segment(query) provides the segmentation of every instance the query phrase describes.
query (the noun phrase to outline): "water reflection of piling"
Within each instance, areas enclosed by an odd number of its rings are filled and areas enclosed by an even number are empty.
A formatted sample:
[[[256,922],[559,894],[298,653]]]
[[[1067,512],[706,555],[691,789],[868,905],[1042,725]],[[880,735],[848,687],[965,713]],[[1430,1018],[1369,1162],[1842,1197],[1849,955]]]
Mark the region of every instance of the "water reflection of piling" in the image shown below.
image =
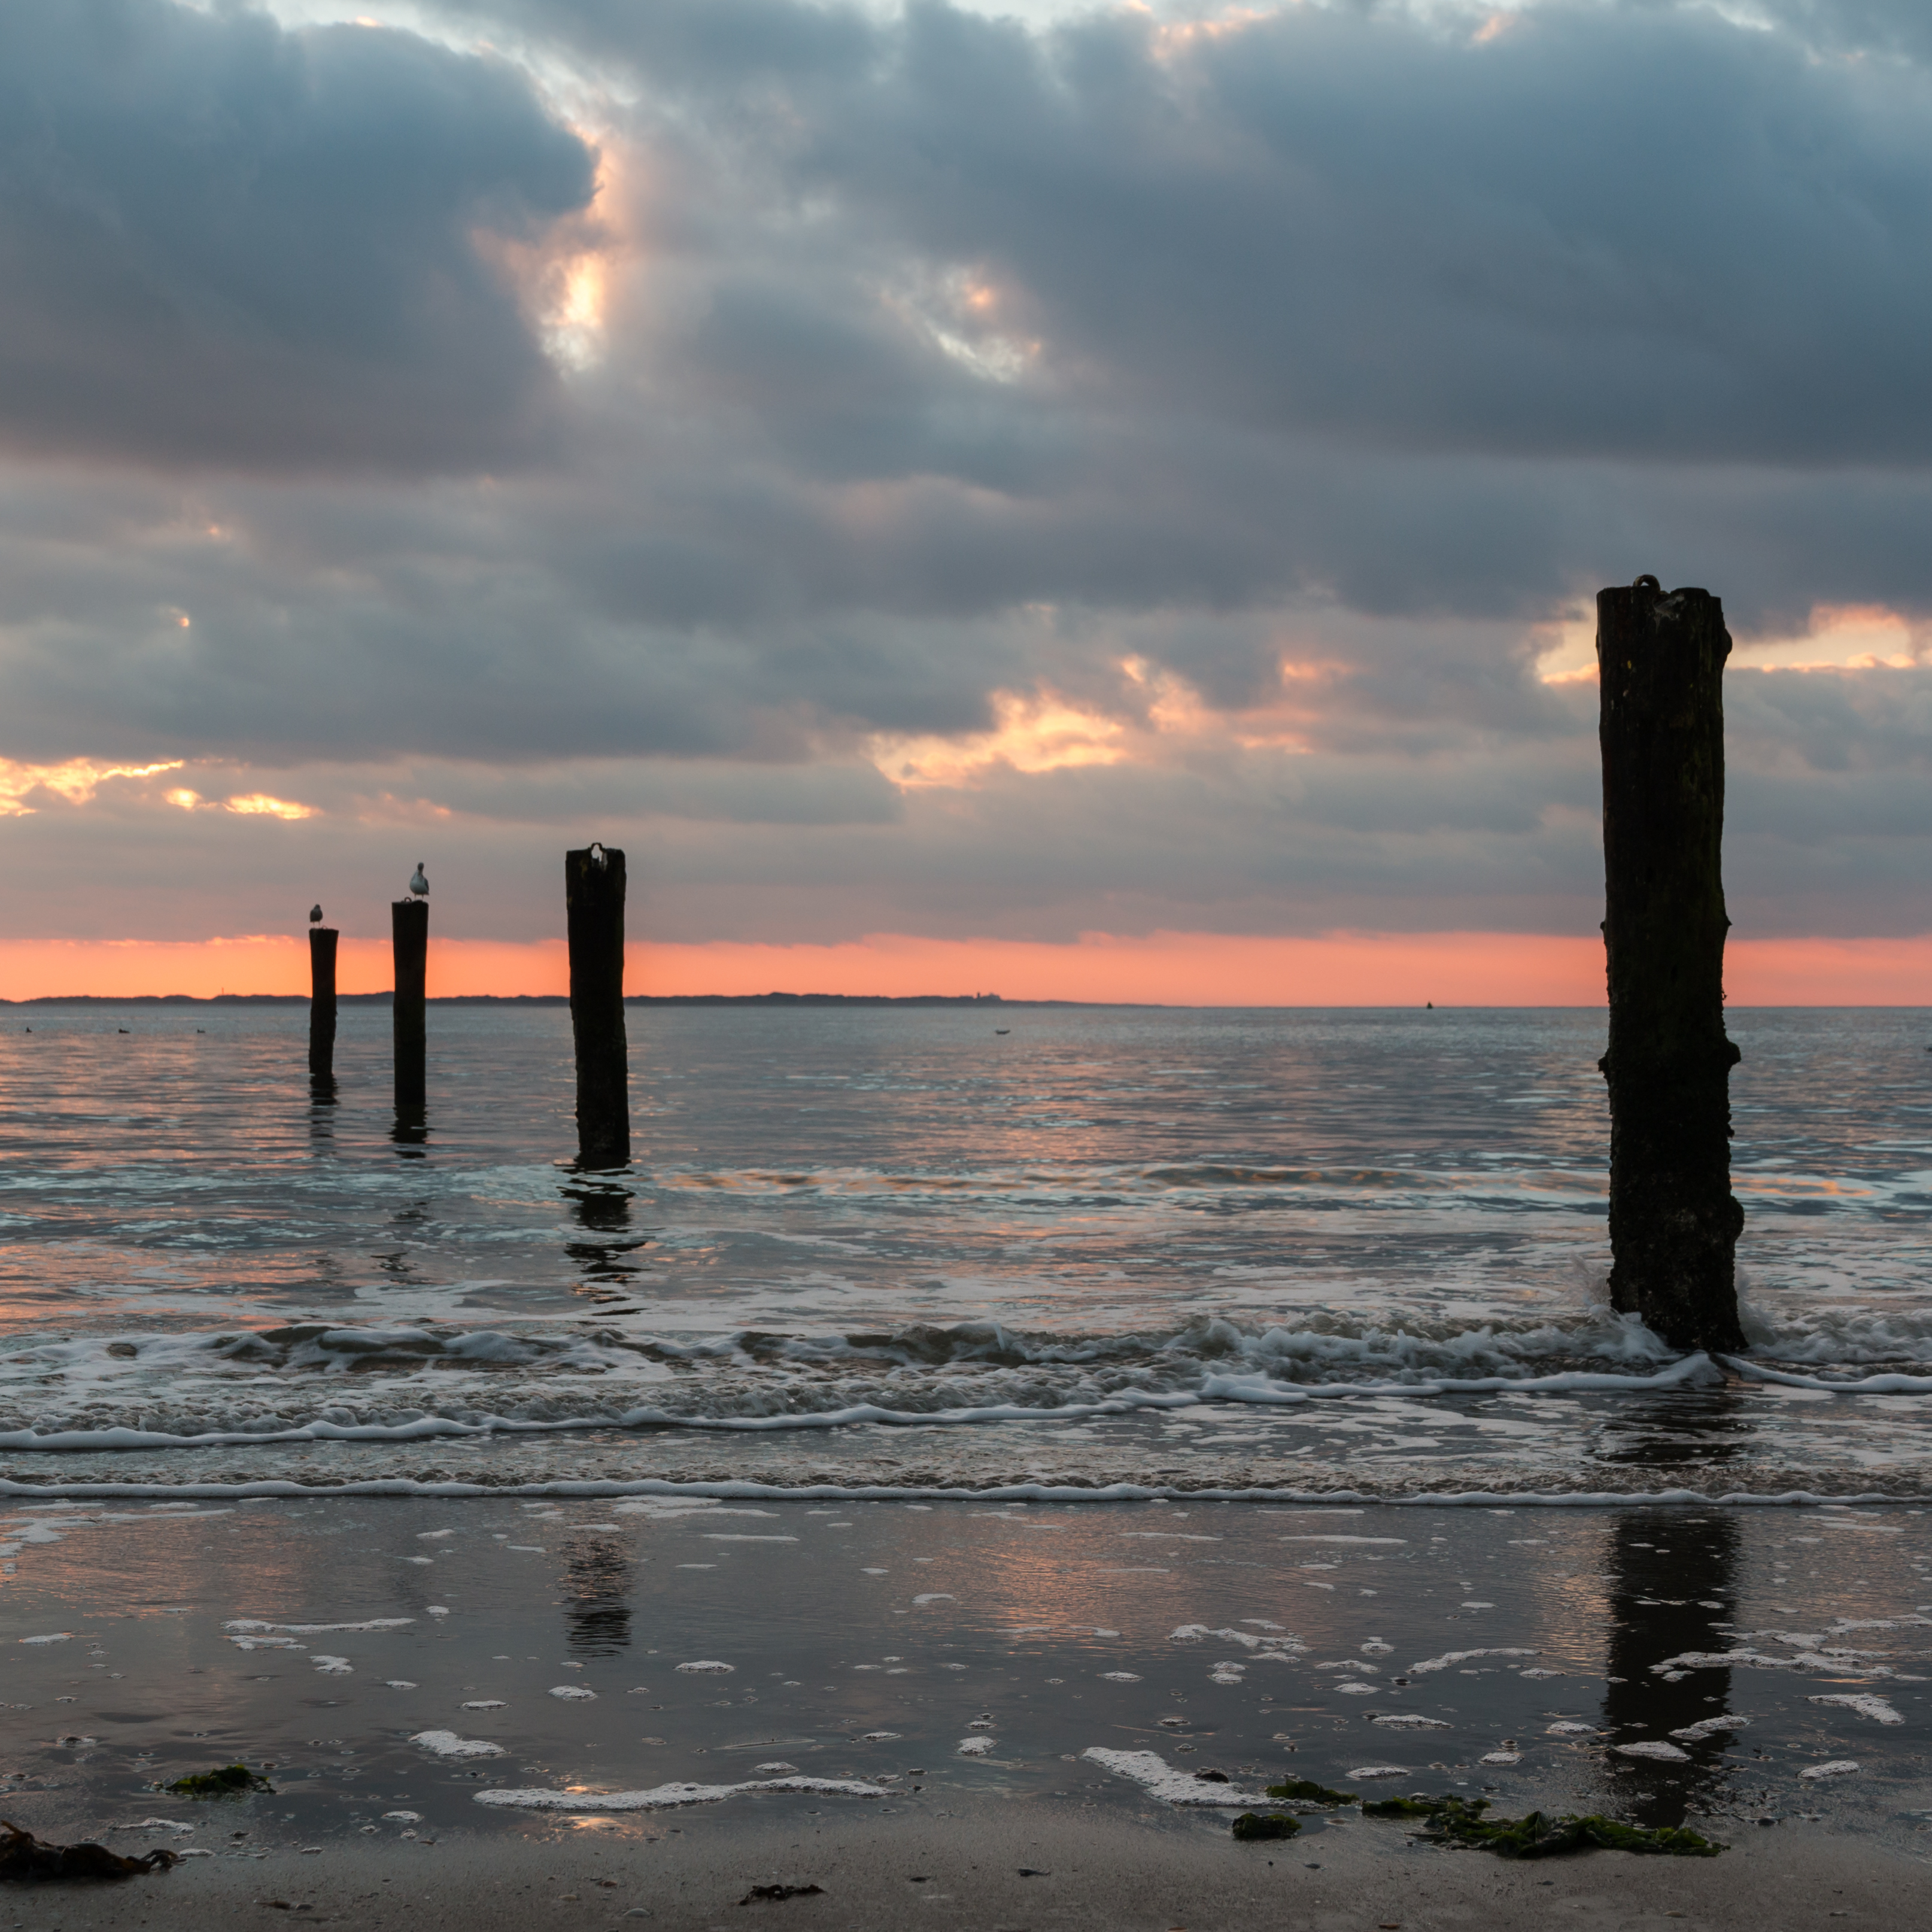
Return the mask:
[[[586,1278],[578,1292],[596,1304],[610,1304],[627,1300],[632,1292],[628,1285],[642,1270],[631,1258],[634,1251],[648,1244],[651,1237],[632,1230],[632,1196],[628,1187],[604,1183],[581,1181],[564,1190],[573,1203],[576,1220],[590,1239],[569,1240],[566,1246],[566,1256]]]
[[[1738,1526],[1726,1514],[1650,1508],[1619,1513],[1612,1522],[1606,1566],[1610,1624],[1602,1717],[1612,1743],[1670,1742],[1688,1754],[1688,1762],[1645,1761],[1611,1755],[1620,1814],[1647,1827],[1681,1826],[1690,1816],[1725,1808],[1726,1749],[1736,1742],[1723,1733],[1702,1740],[1673,1738],[1670,1733],[1729,1713],[1732,1672],[1722,1668],[1662,1674],[1652,1666],[1688,1652],[1724,1652],[1733,1647],[1726,1625],[1733,1615],[1740,1552]]]
[[[399,1117],[405,1109],[421,1109],[426,1103],[426,973],[428,905],[426,899],[410,898],[392,903],[392,940],[394,962],[393,1027],[394,1101]]]
[[[573,1656],[586,1658],[614,1655],[630,1644],[632,1567],[624,1545],[600,1538],[575,1543],[567,1553],[565,1573],[566,1640]]]
[[[312,925],[308,934],[311,964],[311,995],[308,1062],[311,1090],[317,1096],[332,1095],[335,1084],[333,1071],[333,1054],[338,1019],[336,977],[338,929]]]

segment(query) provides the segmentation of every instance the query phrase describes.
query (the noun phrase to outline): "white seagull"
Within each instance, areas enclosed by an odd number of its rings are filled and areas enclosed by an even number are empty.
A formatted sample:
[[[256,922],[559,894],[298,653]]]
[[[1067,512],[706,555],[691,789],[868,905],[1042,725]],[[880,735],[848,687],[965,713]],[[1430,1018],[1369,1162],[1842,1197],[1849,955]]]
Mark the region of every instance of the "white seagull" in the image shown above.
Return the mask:
[[[418,861],[415,872],[409,883],[409,890],[417,897],[427,897],[430,886],[422,862]]]
[[[323,917],[322,908],[318,902],[311,907],[309,914],[309,921],[311,925],[320,925]]]

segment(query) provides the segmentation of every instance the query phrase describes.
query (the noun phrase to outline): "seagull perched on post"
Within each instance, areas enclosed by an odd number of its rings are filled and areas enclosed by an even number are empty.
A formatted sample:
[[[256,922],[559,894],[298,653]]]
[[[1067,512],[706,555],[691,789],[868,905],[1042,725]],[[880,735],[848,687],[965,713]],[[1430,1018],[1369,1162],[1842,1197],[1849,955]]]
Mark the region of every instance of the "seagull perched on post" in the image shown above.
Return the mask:
[[[416,870],[409,883],[409,889],[411,893],[419,898],[426,898],[430,889],[422,862],[418,861]]]
[[[310,925],[320,925],[323,917],[322,909],[319,902],[311,907],[308,916]]]

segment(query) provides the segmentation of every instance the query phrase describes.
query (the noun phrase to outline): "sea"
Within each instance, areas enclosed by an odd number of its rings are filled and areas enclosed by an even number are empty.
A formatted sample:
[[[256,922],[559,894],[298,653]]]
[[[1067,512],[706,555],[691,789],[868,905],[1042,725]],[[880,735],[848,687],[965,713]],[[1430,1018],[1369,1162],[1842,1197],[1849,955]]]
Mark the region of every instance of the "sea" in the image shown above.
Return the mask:
[[[80,1002],[0,1007],[0,1790],[10,1819],[49,1839],[248,1862],[291,1910],[328,1861],[379,1840],[398,1856],[476,1835],[785,1829],[800,1882],[836,1883],[810,1851],[862,1816],[869,1858],[890,1858],[897,1824],[967,1829],[1014,1801],[1215,1834],[1233,1856],[1228,1820],[1254,1808],[1300,1816],[1299,1874],[1336,1832],[1404,1835],[1352,1801],[1417,1792],[1759,1843],[1762,1827],[1853,1834],[1921,1862],[1932,1856],[1932,1480],[1928,1012],[1738,1010],[1734,1149],[1748,1353],[1682,1356],[1607,1306],[1604,1017],[1596,1011],[1228,1011],[1022,1006],[633,1006],[632,1167],[578,1171],[568,1014],[556,1006],[432,1006],[427,1109],[396,1113],[385,1009],[344,1007],[332,1096],[310,1094],[300,1006]],[[189,1780],[238,1763],[248,1787],[214,1798]],[[646,1884],[626,1912],[670,1910]]]
[[[1878,1009],[1733,1011],[1735,1162],[1748,1354],[1682,1357],[1607,1303],[1604,1015],[1594,1010],[1234,1010],[993,1006],[632,1006],[629,1015],[634,1162],[622,1174],[576,1170],[568,1014],[558,1006],[433,1005],[427,1112],[399,1118],[392,1102],[387,1010],[344,1006],[332,1096],[310,1093],[303,1006],[92,1002],[0,1007],[0,1475],[32,1486],[692,1484],[824,1485],[882,1492],[1511,1494],[1918,1494],[1932,1456],[1932,1012]]]

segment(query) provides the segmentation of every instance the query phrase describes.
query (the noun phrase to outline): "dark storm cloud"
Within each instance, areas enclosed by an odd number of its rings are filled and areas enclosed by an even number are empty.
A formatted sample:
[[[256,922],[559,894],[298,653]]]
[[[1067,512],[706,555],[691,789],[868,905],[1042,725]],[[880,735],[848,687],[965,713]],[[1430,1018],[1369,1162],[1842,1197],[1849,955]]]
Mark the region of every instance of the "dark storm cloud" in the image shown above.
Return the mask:
[[[531,242],[554,218],[584,208],[593,191],[594,154],[543,111],[524,76],[505,63],[453,54],[406,34],[346,26],[286,32],[265,16],[228,8],[209,14],[162,0],[15,0],[0,11],[0,446],[188,465],[218,463],[256,469],[472,470],[524,462],[554,442],[558,386],[512,292],[478,250],[478,231]]]
[[[1932,89],[1908,9],[1779,3],[1764,31],[1667,3],[1532,7],[1478,40],[1476,17],[1309,5],[1184,32],[1124,9],[1038,31],[923,1],[900,15],[768,0],[540,0],[442,10],[508,52],[482,58],[386,30],[284,31],[254,14],[37,3],[0,14],[0,269],[1,439],[44,453],[0,466],[0,758],[191,760],[323,814],[298,824],[156,806],[128,788],[0,824],[8,878],[53,908],[95,838],[116,845],[116,909],[213,920],[226,881],[356,876],[419,824],[460,872],[504,880],[483,932],[548,932],[559,840],[586,826],[628,848],[659,937],[838,938],[879,929],[1063,938],[1087,929],[1592,928],[1600,910],[1593,690],[1538,680],[1549,624],[1642,570],[1719,592],[1738,637],[1803,633],[1820,603],[1931,611]],[[1742,931],[1874,932],[1925,923],[1906,881],[1932,797],[1930,673],[1763,677],[1732,676],[1732,903]],[[606,158],[604,300],[588,355],[560,375],[472,232],[533,238],[586,206],[594,158],[532,92],[574,64]],[[1038,691],[1136,733],[1133,760],[899,794],[865,762],[869,738],[985,733],[1007,693]],[[1197,740],[1153,729],[1165,669],[1210,714]]]
[[[566,3],[525,10],[532,31],[579,32],[605,58],[626,52],[650,96],[705,101],[707,142],[727,129],[738,168],[797,201],[830,196],[853,225],[820,232],[822,248],[888,236],[929,261],[974,265],[1001,284],[1060,377],[1116,407],[1188,406],[1239,422],[1399,448],[1810,463],[1921,460],[1932,447],[1922,339],[1932,316],[1932,83],[1912,64],[1819,58],[1802,35],[1746,29],[1700,6],[1558,4],[1528,8],[1478,39],[1471,16],[1419,21],[1400,8],[1306,6],[1185,34],[1130,10],[1100,13],[1046,34],[925,0],[876,23],[836,9],[683,0],[626,10]]]

